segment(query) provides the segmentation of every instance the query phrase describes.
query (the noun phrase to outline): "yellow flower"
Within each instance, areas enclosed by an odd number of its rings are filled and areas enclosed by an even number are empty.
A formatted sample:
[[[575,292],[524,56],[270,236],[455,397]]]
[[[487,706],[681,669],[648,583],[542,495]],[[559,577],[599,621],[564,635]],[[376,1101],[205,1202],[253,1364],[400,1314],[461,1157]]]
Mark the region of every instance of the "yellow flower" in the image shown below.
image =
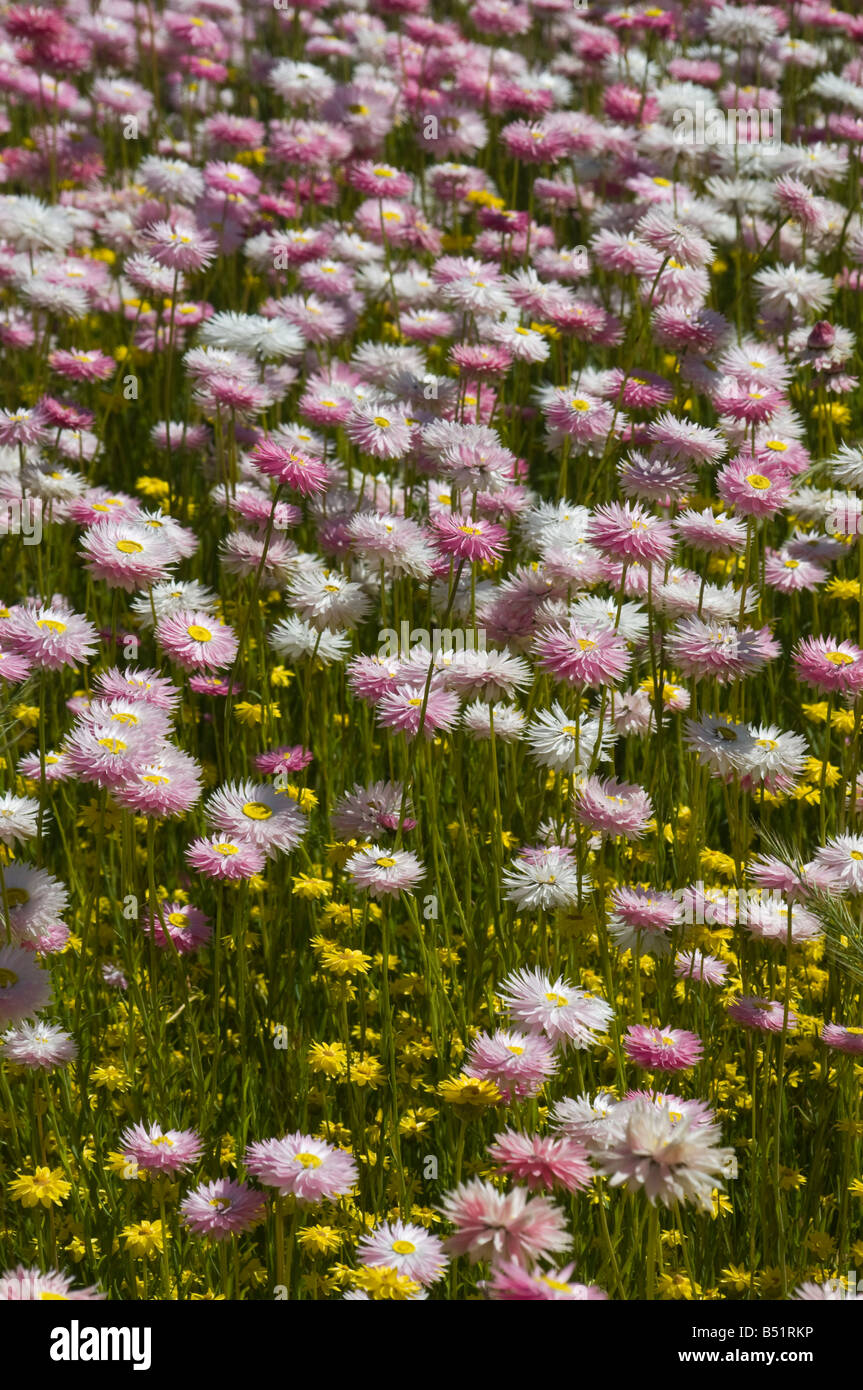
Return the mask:
[[[835,1239],[825,1232],[811,1231],[806,1236],[805,1245],[820,1261],[826,1259],[833,1251],[835,1247]]]
[[[310,1047],[307,1058],[310,1071],[333,1077],[339,1077],[345,1075],[347,1068],[346,1050],[342,1042],[324,1043],[314,1042]]]
[[[127,1225],[120,1233],[121,1238],[125,1240],[126,1251],[137,1257],[152,1258],[156,1253],[161,1253],[164,1247],[164,1240],[170,1237],[170,1232],[163,1233],[161,1220],[152,1222],[148,1221]]]
[[[678,1273],[662,1275],[658,1282],[658,1291],[661,1299],[691,1301],[699,1297],[701,1293],[701,1289],[697,1282],[694,1286],[686,1274]]]
[[[332,1254],[338,1250],[343,1238],[343,1233],[333,1227],[324,1225],[315,1225],[304,1228],[298,1235],[298,1243],[302,1249],[309,1251],[314,1254]]]
[[[112,1092],[128,1090],[131,1083],[127,1074],[120,1068],[114,1065],[95,1067],[90,1074],[95,1085],[103,1087]]]
[[[243,724],[249,727],[253,727],[261,724],[263,717],[263,705],[243,701],[235,704],[233,708],[235,717]],[[269,711],[276,718],[281,717],[277,707],[270,705]]]
[[[9,1190],[11,1197],[26,1207],[61,1205],[71,1190],[71,1184],[63,1178],[63,1170],[59,1168],[52,1170],[47,1167],[37,1166],[34,1174],[21,1175],[10,1183]]]
[[[317,900],[329,897],[332,891],[332,884],[327,880],[302,873],[293,877],[293,895],[306,899]]]
[[[496,1085],[491,1081],[459,1076],[440,1083],[437,1089],[438,1093],[444,1101],[457,1106],[465,1106],[478,1109],[501,1103],[502,1097]]]
[[[18,704],[13,709],[13,716],[28,727],[33,728],[39,723],[39,710],[38,706],[30,706],[23,704]]]
[[[395,1268],[380,1266],[374,1268],[364,1267],[353,1272],[353,1281],[354,1287],[367,1293],[372,1301],[404,1301],[415,1298],[421,1292],[420,1285],[405,1275],[400,1275]]]
[[[147,497],[163,503],[167,500],[170,494],[170,487],[167,481],[159,478],[143,475],[136,480],[135,489]]]
[[[751,1281],[749,1273],[741,1266],[732,1265],[722,1271],[720,1282],[723,1287],[738,1293],[749,1291]],[[759,1282],[756,1275],[755,1288],[758,1288]]]
[[[436,1110],[424,1107],[407,1110],[399,1119],[399,1132],[408,1138],[418,1138],[424,1132],[437,1116],[438,1112]]]
[[[359,1087],[367,1086],[373,1090],[383,1084],[386,1079],[381,1063],[377,1058],[364,1054],[359,1061],[353,1061],[351,1067],[351,1080]]]
[[[360,974],[367,974],[373,959],[359,950],[347,948],[338,948],[320,938],[315,938],[312,942],[313,947],[319,952],[321,965],[323,969],[339,977]]]

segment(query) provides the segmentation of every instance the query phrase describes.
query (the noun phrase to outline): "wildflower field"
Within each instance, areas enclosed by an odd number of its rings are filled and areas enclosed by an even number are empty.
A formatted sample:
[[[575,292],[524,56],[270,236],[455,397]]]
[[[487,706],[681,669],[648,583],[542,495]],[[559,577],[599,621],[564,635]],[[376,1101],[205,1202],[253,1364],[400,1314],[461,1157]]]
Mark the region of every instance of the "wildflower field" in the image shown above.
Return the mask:
[[[0,10],[0,1300],[860,1301],[863,1272],[863,396],[861,392],[863,13],[811,0],[752,6],[688,0],[657,6],[562,0],[67,0]]]

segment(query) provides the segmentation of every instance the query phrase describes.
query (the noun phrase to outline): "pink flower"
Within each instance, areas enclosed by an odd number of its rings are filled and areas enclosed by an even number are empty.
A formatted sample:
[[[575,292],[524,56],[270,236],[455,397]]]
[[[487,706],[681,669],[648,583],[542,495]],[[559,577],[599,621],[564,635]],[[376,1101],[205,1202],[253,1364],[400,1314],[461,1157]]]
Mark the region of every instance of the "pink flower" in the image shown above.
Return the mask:
[[[557,1185],[571,1192],[579,1191],[589,1186],[595,1174],[587,1159],[587,1151],[584,1146],[568,1138],[555,1138],[524,1134],[508,1129],[496,1136],[488,1151],[489,1155],[502,1170],[520,1181],[525,1181],[530,1191],[543,1187],[550,1190]]]
[[[566,624],[554,624],[545,629],[535,641],[534,646],[541,666],[552,673],[558,680],[564,680],[575,686],[596,688],[615,683],[626,675],[632,660],[625,640],[614,629],[594,627],[572,618]]]
[[[290,487],[303,496],[317,495],[325,491],[329,480],[329,470],[322,460],[272,440],[261,440],[249,456],[259,470],[279,483]]]
[[[250,1229],[262,1216],[266,1204],[263,1196],[246,1185],[227,1179],[220,1179],[202,1183],[185,1197],[180,1204],[180,1211],[183,1221],[194,1234],[221,1240]]]
[[[848,1055],[853,1056],[863,1054],[863,1028],[857,1027],[847,1027],[831,1023],[824,1023],[821,1032],[821,1040],[825,1045]]]
[[[826,693],[848,695],[855,697],[863,691],[863,651],[850,641],[818,636],[803,638],[792,657],[800,680]]]
[[[210,838],[200,838],[193,841],[186,849],[186,860],[193,869],[210,877],[226,880],[249,878],[262,872],[266,862],[263,850],[251,842],[242,838],[216,835]]]
[[[459,701],[455,694],[440,687],[430,687],[426,698],[425,686],[399,685],[396,689],[385,692],[378,701],[378,722],[382,727],[403,731],[408,738],[415,738],[421,730],[427,739],[433,738],[437,729],[450,730],[458,719]]]
[[[515,1259],[495,1264],[486,1287],[490,1299],[494,1301],[608,1301],[608,1294],[597,1285],[588,1285],[570,1282],[574,1266],[570,1264],[563,1268],[544,1272],[524,1269]]]
[[[120,1150],[129,1163],[143,1169],[175,1173],[194,1166],[197,1162],[203,1149],[201,1138],[194,1130],[163,1130],[159,1124],[152,1124],[148,1127],[139,1123],[126,1128],[120,1139]]]
[[[625,562],[637,560],[643,563],[664,564],[670,557],[673,549],[674,539],[671,523],[654,515],[638,502],[603,504],[595,509],[588,528],[588,539],[602,552],[614,559]]]
[[[445,1270],[448,1262],[440,1239],[421,1226],[397,1220],[380,1224],[372,1232],[361,1237],[357,1247],[357,1258],[364,1266],[395,1268],[400,1275],[404,1275],[425,1287],[437,1281]]]
[[[397,897],[400,892],[411,892],[415,885],[425,877],[425,870],[415,854],[409,851],[399,850],[390,851],[379,845],[372,846],[352,855],[345,864],[345,869],[352,881],[358,888],[367,890],[373,898],[388,896]]]
[[[202,773],[200,766],[192,756],[181,749],[166,743],[161,750],[154,750],[149,761],[127,773],[113,789],[114,799],[118,805],[139,815],[162,817],[185,815],[198,800],[200,796]]]
[[[165,902],[160,904],[157,913],[142,921],[142,928],[146,933],[154,935],[156,943],[159,947],[170,949],[169,936],[180,955],[190,953],[208,942],[213,934],[210,919],[201,910],[190,904],[182,904],[178,902]]]
[[[73,612],[63,603],[58,603],[56,599],[51,605],[42,604],[16,607],[3,625],[3,641],[16,652],[35,664],[49,670],[55,670],[87,661],[97,647],[97,635],[95,627],[85,618]]]
[[[94,1287],[73,1288],[71,1278],[57,1270],[42,1272],[36,1267],[28,1268],[20,1264],[16,1268],[3,1271],[0,1275],[0,1301],[102,1301],[106,1297]],[[41,14],[55,13],[42,9]],[[5,25],[9,28],[9,15]]]
[[[49,1004],[52,991],[50,974],[37,965],[30,952],[17,946],[5,945],[0,948],[0,1025],[16,1025],[27,1019],[33,1019]]]
[[[71,1036],[58,1026],[38,1020],[32,1024],[25,1022],[3,1035],[0,1057],[13,1064],[36,1070],[51,1070],[67,1064],[76,1058],[78,1050]]]
[[[623,1037],[623,1049],[629,1059],[638,1066],[648,1070],[676,1071],[690,1068],[700,1060],[704,1047],[696,1035],[687,1031],[660,1027],[656,1028],[632,1024]]]
[[[86,381],[98,381],[105,380],[114,373],[117,364],[113,358],[102,353],[96,349],[84,351],[72,348],[68,350],[55,350],[49,354],[49,365],[54,372],[71,380]]]
[[[177,664],[190,671],[201,669],[220,670],[230,666],[237,654],[238,641],[230,626],[219,623],[206,612],[183,611],[163,618],[157,622],[155,632],[156,641]]]
[[[412,429],[402,411],[388,405],[360,403],[353,407],[344,423],[347,435],[363,453],[382,459],[399,459],[411,448]]]
[[[597,776],[589,776],[576,790],[574,801],[574,812],[577,819],[593,831],[612,837],[623,836],[629,839],[640,839],[644,834],[653,813],[652,803],[646,791],[640,787],[620,782],[613,778],[604,781]]]
[[[432,522],[438,548],[444,553],[470,563],[487,563],[500,558],[502,553],[507,547],[507,533],[505,527],[480,517],[474,518],[458,513],[436,515]]]
[[[537,1094],[545,1082],[558,1068],[552,1044],[543,1035],[500,1029],[493,1034],[481,1033],[471,1042],[463,1069],[464,1076],[493,1081],[505,1100],[520,1099]]]
[[[282,773],[301,771],[313,761],[313,754],[299,745],[288,746],[284,745],[255,756],[254,760],[256,768],[261,772],[270,775],[276,775]]]
[[[724,984],[729,968],[726,963],[699,950],[678,953],[675,958],[674,971],[676,977],[687,981],[691,980],[719,987]]]
[[[542,971],[523,969],[512,972],[497,990],[515,1021],[533,1033],[542,1033],[554,1044],[582,1049],[592,1046],[606,1030],[614,1011],[607,1002],[593,994],[577,988],[561,977],[554,980]]]
[[[771,1032],[779,1032],[783,1030],[784,1012],[784,1004],[754,996],[737,998],[728,1008],[729,1017],[744,1026]],[[793,1009],[788,1010],[788,1029],[795,1029],[797,1021],[796,1015]]]
[[[277,852],[288,853],[300,843],[307,826],[306,816],[287,795],[270,787],[246,780],[239,783],[226,784],[207,799],[205,810],[209,825],[229,838],[237,837],[256,846],[266,857],[273,857]]]
[[[717,475],[716,484],[718,494],[727,504],[735,506],[741,515],[756,518],[773,516],[790,501],[791,494],[791,484],[781,465],[770,462],[759,462],[750,456],[730,461]]]
[[[281,1138],[255,1142],[246,1150],[245,1163],[248,1171],[266,1185],[277,1189],[281,1196],[293,1195],[301,1205],[309,1205],[349,1193],[357,1182],[357,1169],[353,1157],[348,1153],[321,1140],[298,1131]]]
[[[563,1212],[545,1197],[532,1197],[520,1186],[504,1194],[490,1184],[475,1178],[446,1194],[440,1208],[445,1218],[456,1226],[458,1231],[446,1240],[446,1248],[454,1255],[468,1254],[472,1264],[481,1260],[510,1261],[529,1267],[539,1258],[564,1251],[571,1242]]]
[[[173,270],[186,272],[200,270],[212,261],[218,250],[217,242],[202,232],[195,225],[181,224],[175,227],[165,220],[151,223],[142,234],[142,239],[150,256],[160,264]]]

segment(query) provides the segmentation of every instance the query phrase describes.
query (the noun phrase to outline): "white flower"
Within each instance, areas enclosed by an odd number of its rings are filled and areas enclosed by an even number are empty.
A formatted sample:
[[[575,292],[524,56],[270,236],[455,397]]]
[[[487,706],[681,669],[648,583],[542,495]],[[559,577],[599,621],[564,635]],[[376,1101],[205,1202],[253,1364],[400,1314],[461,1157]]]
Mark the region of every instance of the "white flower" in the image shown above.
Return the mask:
[[[7,791],[0,798],[0,842],[8,846],[18,841],[22,842],[35,836],[38,828],[39,802],[35,799],[19,796]]]
[[[345,633],[331,631],[325,628],[319,631],[294,614],[276,624],[269,636],[269,644],[279,657],[291,659],[311,657],[325,665],[344,659],[350,649],[350,640]]]
[[[555,702],[550,710],[540,710],[531,722],[526,735],[534,759],[542,766],[573,772],[577,767],[585,769],[593,763],[598,739],[601,745],[599,759],[607,757],[614,739],[614,731],[604,727],[600,739],[600,727],[597,718],[583,716],[569,716],[559,703]]]
[[[584,1050],[593,1045],[614,1016],[614,1009],[604,1000],[572,985],[562,977],[552,980],[544,971],[524,969],[510,973],[496,992],[504,999],[513,1018],[532,1032],[541,1032],[553,1043]]]
[[[694,1115],[674,1113],[668,1103],[655,1104],[647,1099],[621,1103],[614,1111],[614,1134],[608,1151],[596,1153],[596,1161],[608,1177],[610,1186],[643,1187],[650,1203],[670,1206],[677,1202],[693,1202],[703,1210],[712,1210],[712,1191],[722,1186],[720,1179],[733,1155],[733,1149],[718,1147],[720,1132],[717,1125],[698,1121]]]
[[[576,902],[579,890],[579,880],[577,868],[570,852],[564,847],[552,846],[536,850],[524,851],[503,874],[506,900],[514,902],[519,909],[551,909]],[[581,891],[587,891],[589,887],[587,876],[582,875]]]

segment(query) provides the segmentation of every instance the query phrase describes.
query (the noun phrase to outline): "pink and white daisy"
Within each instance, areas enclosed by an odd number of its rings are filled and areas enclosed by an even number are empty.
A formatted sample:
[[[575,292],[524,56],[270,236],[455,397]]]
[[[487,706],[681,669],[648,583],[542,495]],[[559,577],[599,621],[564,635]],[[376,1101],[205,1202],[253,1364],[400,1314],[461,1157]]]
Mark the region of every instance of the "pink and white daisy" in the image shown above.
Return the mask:
[[[587,1151],[584,1146],[569,1138],[554,1138],[525,1134],[509,1129],[496,1136],[488,1151],[489,1156],[499,1168],[517,1180],[525,1182],[531,1192],[541,1187],[551,1191],[555,1187],[561,1187],[570,1192],[580,1191],[589,1186],[594,1176],[594,1171],[587,1158]]]
[[[374,898],[389,896],[397,897],[401,892],[411,893],[414,887],[425,877],[425,871],[419,859],[411,851],[399,850],[389,850],[382,846],[375,844],[350,856],[345,865],[346,871],[357,888],[366,890]]]
[[[631,1025],[623,1037],[623,1049],[629,1059],[638,1066],[648,1070],[674,1071],[688,1069],[696,1065],[703,1053],[703,1046],[699,1038],[691,1032],[663,1027],[650,1027],[642,1025]]]
[[[192,1167],[196,1164],[203,1150],[203,1142],[195,1130],[164,1130],[157,1122],[148,1126],[139,1123],[127,1127],[121,1136],[119,1150],[130,1164],[149,1171],[176,1173]]]
[[[204,670],[217,671],[229,667],[238,653],[238,640],[232,628],[213,619],[209,614],[188,610],[159,619],[155,629],[156,641],[173,661],[188,671]]]
[[[186,849],[186,859],[190,867],[208,877],[224,880],[234,880],[254,877],[263,871],[266,860],[263,850],[250,841],[239,837],[224,834],[195,839]]]
[[[183,1223],[196,1235],[203,1235],[215,1240],[223,1240],[252,1228],[263,1216],[266,1201],[261,1194],[242,1183],[227,1179],[218,1179],[210,1182],[203,1182],[183,1199],[179,1208]]]
[[[543,1035],[500,1029],[493,1034],[481,1033],[470,1043],[462,1075],[494,1082],[505,1100],[518,1099],[536,1095],[550,1076],[557,1070],[557,1063],[551,1043]]]
[[[277,1189],[281,1196],[292,1195],[301,1206],[311,1205],[350,1193],[357,1180],[357,1168],[353,1157],[343,1150],[298,1130],[280,1139],[271,1139],[252,1143],[246,1151],[245,1162],[248,1172],[265,1185]]]
[[[457,1230],[446,1242],[446,1247],[455,1257],[467,1253],[472,1263],[487,1259],[496,1263],[510,1260],[529,1268],[540,1258],[567,1250],[570,1240],[563,1212],[545,1197],[529,1196],[525,1188],[517,1187],[505,1194],[483,1180],[474,1179],[460,1185],[446,1194],[440,1208],[445,1218],[456,1226]]]
[[[445,1271],[448,1263],[442,1241],[422,1226],[400,1220],[383,1222],[369,1233],[361,1237],[357,1247],[357,1259],[365,1266],[392,1268],[424,1287],[434,1284]]]
[[[513,972],[502,982],[497,991],[504,1000],[513,1019],[531,1032],[542,1033],[553,1043],[565,1048],[583,1049],[593,1046],[605,1032],[614,1014],[612,1007],[604,1000],[590,992],[575,988],[561,976],[554,980],[542,970],[522,968]]]

